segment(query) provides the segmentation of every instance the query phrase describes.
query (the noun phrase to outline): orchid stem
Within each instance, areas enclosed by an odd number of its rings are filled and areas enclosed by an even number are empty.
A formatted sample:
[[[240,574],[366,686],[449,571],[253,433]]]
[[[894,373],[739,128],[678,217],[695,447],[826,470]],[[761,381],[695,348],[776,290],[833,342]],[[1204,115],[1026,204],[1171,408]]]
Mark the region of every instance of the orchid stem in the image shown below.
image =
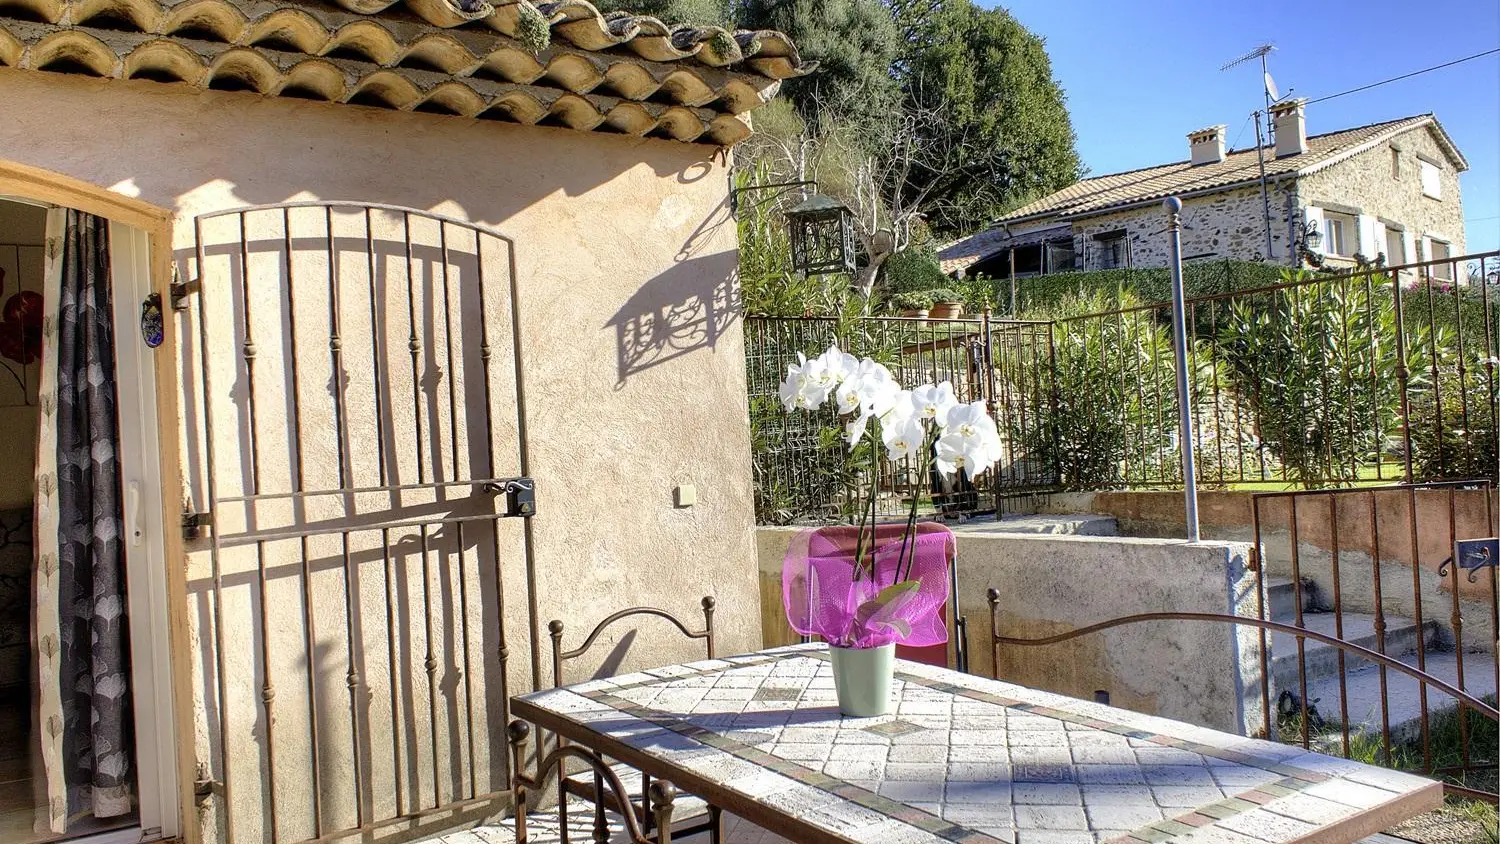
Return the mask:
[[[913,489],[912,500],[906,530],[903,536],[903,542],[897,565],[897,577],[895,582],[903,582],[910,574],[911,569],[914,564],[915,548],[915,540],[914,531],[916,522],[922,482],[920,480]],[[928,437],[924,437],[923,455],[927,454],[932,447]],[[927,464],[926,469],[930,470],[930,462],[924,460]],[[902,563],[905,559],[905,572],[902,571]],[[924,474],[930,475],[930,471],[925,471]],[[908,555],[908,545],[911,549]]]

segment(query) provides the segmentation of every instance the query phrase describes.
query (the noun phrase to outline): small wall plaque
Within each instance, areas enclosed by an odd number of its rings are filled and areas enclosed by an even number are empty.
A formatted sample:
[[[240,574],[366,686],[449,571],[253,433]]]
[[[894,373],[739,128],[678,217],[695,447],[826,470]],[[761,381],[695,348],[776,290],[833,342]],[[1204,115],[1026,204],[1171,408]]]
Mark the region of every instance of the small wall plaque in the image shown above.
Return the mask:
[[[141,311],[141,331],[144,342],[150,348],[158,348],[164,341],[164,321],[162,309],[162,299],[160,294],[152,293],[142,302]]]

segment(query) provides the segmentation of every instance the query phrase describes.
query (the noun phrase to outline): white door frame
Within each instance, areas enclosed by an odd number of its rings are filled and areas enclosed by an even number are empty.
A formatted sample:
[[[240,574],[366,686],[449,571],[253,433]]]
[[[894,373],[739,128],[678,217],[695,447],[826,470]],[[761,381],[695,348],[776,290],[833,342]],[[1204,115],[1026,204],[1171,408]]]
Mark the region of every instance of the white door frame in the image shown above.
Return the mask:
[[[157,405],[157,388],[153,356],[158,352],[146,346],[141,333],[141,305],[151,293],[151,238],[144,230],[113,222],[109,223],[112,300],[116,338],[116,373],[121,479],[124,502],[124,541],[129,602],[132,685],[137,752],[136,765],[140,828],[137,841],[177,837],[182,832],[177,780],[166,562],[163,529],[162,482]]]

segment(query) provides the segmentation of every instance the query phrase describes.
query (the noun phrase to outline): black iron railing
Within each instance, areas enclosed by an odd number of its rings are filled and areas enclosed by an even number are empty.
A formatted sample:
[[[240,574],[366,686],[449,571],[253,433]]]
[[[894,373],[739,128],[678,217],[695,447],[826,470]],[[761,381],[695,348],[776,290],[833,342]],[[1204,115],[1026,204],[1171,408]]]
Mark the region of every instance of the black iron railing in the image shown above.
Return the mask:
[[[1442,261],[1297,275],[1275,284],[1187,299],[1189,390],[1198,483],[1209,488],[1255,490],[1495,477],[1500,450],[1496,405],[1500,389],[1500,251]],[[986,400],[1004,440],[1004,458],[973,484],[943,491],[925,503],[927,512],[960,515],[1001,510],[1015,497],[1058,490],[1168,488],[1182,485],[1170,302],[1139,304],[1117,294],[1114,309],[1037,320],[874,318],[746,318],[746,338],[759,517],[767,524],[845,516],[855,490],[881,485],[880,514],[903,515],[917,480],[908,467],[883,466],[873,474],[852,464],[837,440],[833,414],[785,414],[775,390],[798,351],[811,356],[835,341],[855,355],[870,355],[890,365],[905,383],[950,379],[962,401]]]

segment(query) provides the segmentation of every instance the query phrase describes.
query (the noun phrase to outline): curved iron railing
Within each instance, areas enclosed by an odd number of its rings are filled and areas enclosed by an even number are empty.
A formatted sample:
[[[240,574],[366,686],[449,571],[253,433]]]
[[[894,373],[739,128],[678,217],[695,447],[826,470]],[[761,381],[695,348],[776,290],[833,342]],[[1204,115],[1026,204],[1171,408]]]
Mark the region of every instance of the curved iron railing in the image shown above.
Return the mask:
[[[1057,644],[1125,625],[1157,621],[1192,621],[1242,625],[1312,639],[1407,675],[1452,697],[1464,708],[1474,711],[1494,722],[1500,723],[1500,709],[1438,677],[1379,652],[1320,632],[1269,620],[1219,613],[1193,612],[1151,612],[1122,616],[1049,636],[1032,638],[1000,636],[998,617],[999,590],[992,588],[987,593],[991,619],[993,665],[998,666],[1000,645],[1021,646],[1043,646]],[[1445,782],[1445,790],[1494,803],[1500,795]],[[1303,725],[1308,722],[1308,705],[1304,697],[1301,703]],[[1262,703],[1269,723],[1270,711],[1269,695],[1264,693]],[[1308,746],[1308,737],[1304,728],[1303,747]],[[1446,769],[1434,769],[1429,773],[1446,773]],[[1470,766],[1464,766],[1460,769],[1466,772]]]

